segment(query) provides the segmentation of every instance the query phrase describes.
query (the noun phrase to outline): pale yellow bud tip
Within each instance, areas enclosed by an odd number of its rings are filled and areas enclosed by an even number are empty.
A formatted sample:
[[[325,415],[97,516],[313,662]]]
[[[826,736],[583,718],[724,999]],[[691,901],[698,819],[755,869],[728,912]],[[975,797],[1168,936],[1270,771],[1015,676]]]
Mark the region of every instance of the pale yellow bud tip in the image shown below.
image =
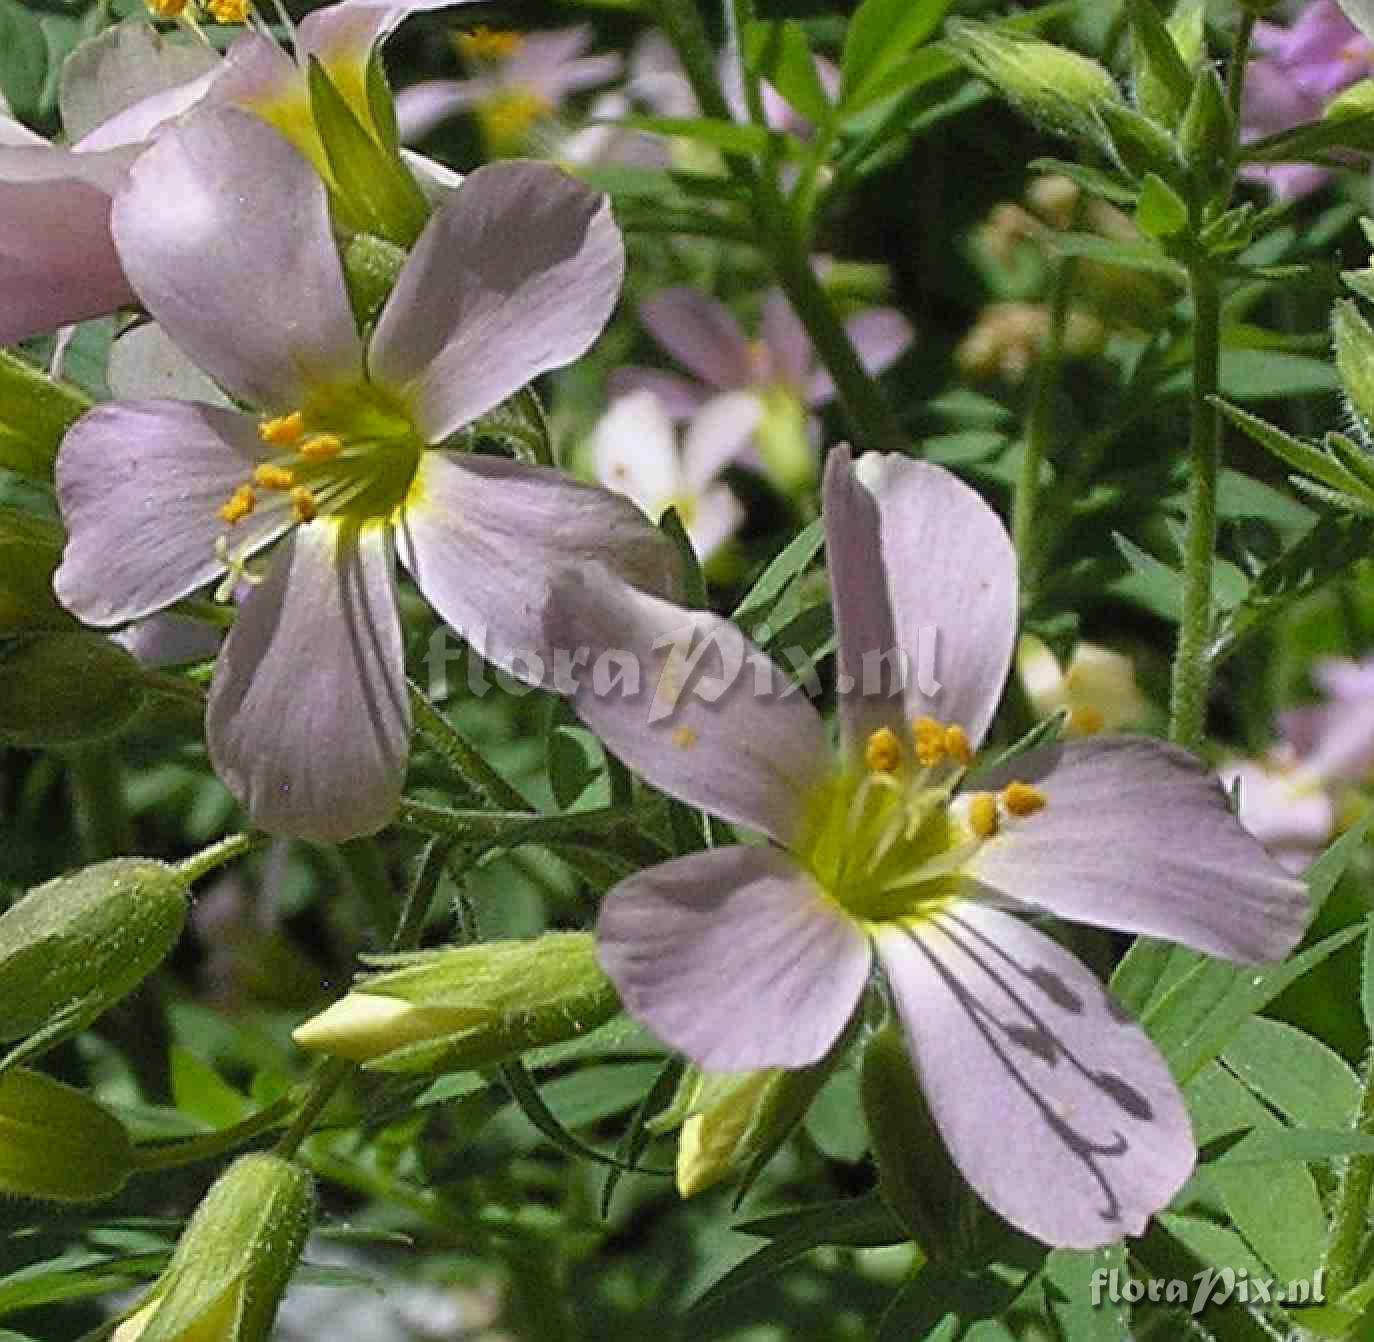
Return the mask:
[[[870,734],[865,745],[865,764],[871,772],[894,773],[902,762],[901,744],[895,733],[888,727],[883,727]]]
[[[413,1004],[396,998],[352,992],[294,1030],[291,1038],[305,1050],[325,1052],[363,1063],[416,1039],[415,1018],[421,1014]],[[418,1038],[429,1037],[426,1031],[419,1031]]]

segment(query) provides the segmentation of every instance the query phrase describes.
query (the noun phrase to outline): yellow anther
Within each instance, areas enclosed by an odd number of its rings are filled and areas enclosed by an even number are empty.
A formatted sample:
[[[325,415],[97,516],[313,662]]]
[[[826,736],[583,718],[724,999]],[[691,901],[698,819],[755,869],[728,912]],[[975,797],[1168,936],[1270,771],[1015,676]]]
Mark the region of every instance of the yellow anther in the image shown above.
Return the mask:
[[[187,0],[145,0],[147,9],[156,17],[164,19],[172,19],[179,18],[184,12],[187,6]]]
[[[912,725],[912,734],[917,759],[923,767],[930,768],[942,762],[946,754],[945,728],[933,718],[923,716],[915,719]]]
[[[253,512],[256,504],[256,495],[251,485],[245,484],[238,487],[224,505],[219,508],[219,515],[225,523],[232,526]]]
[[[291,490],[290,496],[294,518],[297,522],[307,523],[314,520],[317,515],[318,507],[315,497],[311,491],[306,486],[297,486]]]
[[[289,490],[298,483],[295,473],[290,469],[269,463],[257,465],[253,472],[253,482],[266,490]]]
[[[283,446],[294,444],[301,438],[304,432],[304,420],[301,412],[297,411],[287,415],[268,419],[259,424],[258,433],[263,442],[274,445]]]
[[[1093,735],[1101,732],[1105,724],[1102,712],[1092,705],[1081,705],[1072,709],[1068,717],[1067,727],[1070,734],[1080,736]]]
[[[945,753],[959,764],[966,767],[973,762],[973,750],[967,734],[961,726],[953,724],[944,728],[942,742]]]
[[[207,9],[211,16],[218,24],[245,24],[251,11],[249,0],[207,0]]]
[[[687,726],[680,726],[671,733],[672,743],[678,748],[682,750],[690,749],[696,743],[698,736],[695,730]]]
[[[299,446],[299,453],[307,462],[321,462],[331,460],[339,455],[343,449],[343,442],[336,434],[322,433],[313,436]]]
[[[1043,809],[1047,804],[1047,799],[1043,793],[1033,785],[1015,780],[1000,792],[1000,801],[1010,815],[1017,817],[1029,816]]]
[[[523,36],[519,33],[507,30],[494,30],[485,26],[480,26],[470,31],[455,34],[454,43],[460,53],[470,59],[484,61],[497,61],[509,58],[523,43]]]
[[[893,773],[901,765],[902,751],[900,740],[889,727],[882,727],[870,734],[865,744],[865,763],[870,772]]]
[[[970,798],[968,817],[970,826],[977,837],[983,840],[992,837],[997,833],[999,826],[999,813],[996,796],[987,792],[976,792]]]

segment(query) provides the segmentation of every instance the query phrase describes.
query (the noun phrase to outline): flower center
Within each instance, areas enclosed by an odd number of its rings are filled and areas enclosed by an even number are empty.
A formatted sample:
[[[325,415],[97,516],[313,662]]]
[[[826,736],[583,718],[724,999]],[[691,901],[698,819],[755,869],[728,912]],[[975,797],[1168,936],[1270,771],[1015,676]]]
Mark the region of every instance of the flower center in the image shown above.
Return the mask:
[[[1044,794],[1030,784],[1015,781],[998,792],[955,793],[974,756],[963,728],[922,716],[912,723],[908,741],[886,726],[872,733],[865,743],[863,768],[838,770],[814,795],[797,854],[833,900],[852,916],[871,923],[927,917],[959,895],[963,869],[983,843],[997,834],[1005,822],[1027,818],[1046,806]]]
[[[229,532],[246,517],[270,509],[289,512],[293,522],[306,525],[321,516],[337,516],[358,525],[389,522],[408,496],[425,445],[401,406],[369,383],[313,396],[302,408],[260,422],[259,437],[269,452],[218,510]],[[228,552],[228,539],[223,537],[220,545]]]
[[[534,90],[512,87],[494,93],[480,104],[478,111],[479,119],[490,149],[495,153],[514,152],[523,147],[534,124],[551,115],[555,109],[549,99]]]
[[[462,56],[474,62],[497,63],[510,58],[523,44],[523,36],[518,32],[507,30],[495,30],[485,26],[478,26],[472,30],[455,34],[453,39],[455,47]]]

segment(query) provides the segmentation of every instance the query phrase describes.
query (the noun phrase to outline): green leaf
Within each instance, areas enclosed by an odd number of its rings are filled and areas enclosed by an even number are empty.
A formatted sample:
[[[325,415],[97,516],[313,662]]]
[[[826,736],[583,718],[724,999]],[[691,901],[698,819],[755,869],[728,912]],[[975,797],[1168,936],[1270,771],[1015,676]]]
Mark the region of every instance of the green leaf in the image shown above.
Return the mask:
[[[1319,912],[1339,882],[1362,845],[1374,820],[1374,812],[1363,818],[1349,830],[1338,838],[1314,861],[1305,874],[1313,918]]]
[[[804,30],[795,21],[780,22],[752,22],[746,27],[744,35],[744,52],[749,67],[772,84],[794,109],[816,125],[826,125],[834,114],[834,108],[822,86]]]
[[[248,1117],[255,1107],[250,1100],[231,1086],[208,1064],[182,1045],[173,1043],[171,1051],[171,1075],[175,1105],[183,1112],[216,1129],[234,1125]]]
[[[0,466],[44,484],[50,484],[53,477],[53,465],[60,442],[66,431],[92,404],[90,398],[67,383],[55,380],[14,353],[0,349]]]
[[[782,598],[787,588],[807,570],[824,543],[825,537],[822,520],[818,519],[804,528],[767,567],[735,609],[731,617],[732,622],[747,630],[749,626],[767,619]]]
[[[1269,1165],[1262,1174],[1240,1166],[1215,1161],[1204,1166],[1201,1177],[1218,1191],[1234,1225],[1276,1276],[1293,1280],[1310,1275],[1324,1258],[1327,1234],[1326,1220],[1312,1175],[1301,1162]],[[1287,1133],[1273,1114],[1234,1077],[1214,1064],[1199,1075],[1187,1089],[1189,1106],[1199,1130],[1199,1140],[1205,1143],[1209,1132],[1235,1133],[1249,1128],[1265,1135]]]
[[[649,116],[616,117],[609,123],[671,137],[678,136],[707,144],[725,152],[763,157],[769,154],[796,159],[804,155],[805,147],[794,136],[762,127],[709,118],[676,118]]]
[[[0,744],[35,747],[76,745],[117,735],[130,723],[144,701],[144,672],[128,653],[105,637],[91,632],[43,632],[0,642]]]
[[[1180,962],[1191,965],[1142,1015],[1141,1022],[1168,1060],[1176,1078],[1184,1083],[1220,1053],[1244,1022],[1314,967],[1364,932],[1363,924],[1338,931],[1284,963],[1264,968],[1238,967],[1186,951]]]
[[[1318,122],[1306,123],[1267,137],[1238,146],[1239,160],[1246,163],[1279,163],[1309,161],[1328,163],[1332,152],[1344,149],[1374,152],[1374,113],[1364,113],[1359,115],[1328,118]]]
[[[1163,1228],[1199,1259],[1219,1269],[1230,1269],[1238,1274],[1244,1272],[1257,1280],[1269,1275],[1265,1265],[1254,1255],[1239,1234],[1228,1227],[1187,1216],[1162,1213],[1158,1219]]]
[[[873,92],[889,72],[915,47],[926,40],[936,29],[951,6],[952,0],[864,0],[849,21],[842,56],[842,87],[840,105],[844,115],[851,115],[873,100]]]
[[[874,1342],[909,1342],[919,1338],[926,1342],[1012,1342],[1016,1335],[1001,1322],[1022,1291],[1029,1274],[1025,1268],[1002,1265],[974,1272],[943,1262],[927,1262],[897,1296],[880,1321]]]
[[[1289,465],[1333,488],[1341,490],[1362,489],[1361,482],[1328,453],[1302,441],[1260,418],[1232,405],[1220,398],[1214,398],[1214,403],[1225,416],[1257,443]]]
[[[1044,1269],[1047,1305],[1059,1328],[1061,1336],[1074,1342],[1131,1342],[1130,1309],[1126,1303],[1094,1298],[1093,1283],[1099,1272],[1119,1271],[1123,1280],[1127,1274],[1126,1253],[1122,1242],[1092,1252],[1055,1250],[1047,1258]]]
[[[43,94],[48,76],[48,44],[37,18],[16,0],[0,0],[0,91],[19,120],[30,122],[40,120],[43,114]]]
[[[1142,232],[1151,238],[1164,238],[1178,235],[1188,226],[1188,204],[1161,178],[1153,173],[1147,173],[1143,181],[1135,215],[1136,223]]]
[[[877,1193],[863,1198],[800,1209],[775,1217],[745,1223],[737,1228],[745,1233],[768,1235],[771,1241],[718,1278],[691,1306],[690,1315],[699,1315],[714,1309],[730,1297],[768,1278],[814,1249],[834,1244],[872,1246],[906,1242],[908,1236]]]
[[[1027,166],[1030,171],[1044,174],[1068,177],[1090,194],[1129,208],[1134,207],[1139,194],[1132,185],[1099,169],[1086,165],[1050,157],[1033,159]]]
[[[1243,1023],[1221,1054],[1221,1062],[1291,1123],[1314,1127],[1341,1127],[1349,1122],[1358,1105],[1361,1091],[1360,1080],[1350,1066],[1329,1047],[1292,1025],[1254,1016]]]
[[[1366,1028],[1371,1038],[1374,1039],[1374,934],[1374,914],[1366,922],[1367,929],[1364,952],[1362,959],[1361,988],[1361,1005]]]
[[[1166,255],[1152,241],[1118,242],[1108,240],[1093,234],[1067,232],[1054,235],[1053,243],[1062,255],[1080,257],[1112,265],[1163,276],[1180,285],[1186,281],[1186,273],[1182,267]]]

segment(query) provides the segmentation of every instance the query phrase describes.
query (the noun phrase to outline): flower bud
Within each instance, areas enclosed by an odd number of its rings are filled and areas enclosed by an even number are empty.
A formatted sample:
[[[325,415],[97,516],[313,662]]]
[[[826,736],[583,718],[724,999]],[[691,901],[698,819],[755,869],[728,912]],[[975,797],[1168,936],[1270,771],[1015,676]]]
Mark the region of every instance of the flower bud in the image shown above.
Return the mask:
[[[187,880],[172,866],[150,859],[120,858],[90,866],[33,888],[0,916],[0,1041],[30,1037],[11,1058],[27,1057],[81,1029],[133,989],[165,958],[180,936],[187,912]]]
[[[107,738],[123,729],[143,705],[142,669],[130,655],[102,635],[82,631],[42,633],[9,640],[0,652],[0,745],[27,747],[66,746]]]
[[[1096,61],[1064,48],[989,24],[953,19],[947,26],[948,43],[954,55],[1029,116],[1048,130],[1105,147],[1100,115],[1104,107],[1122,104],[1121,94],[1110,72]]]
[[[252,1154],[237,1159],[212,1187],[188,1222],[167,1268],[137,1309],[114,1332],[111,1342],[266,1342],[280,1299],[295,1268],[313,1221],[314,1201],[310,1175],[299,1165],[270,1154]]]
[[[792,1132],[831,1073],[834,1064],[829,1060],[801,1070],[766,1069],[743,1073],[707,1073],[693,1067],[685,1072],[672,1104],[647,1125],[652,1132],[665,1132],[680,1124],[676,1165],[676,1185],[680,1195],[687,1198],[737,1174],[751,1181]]]
[[[0,1193],[56,1201],[96,1201],[115,1195],[133,1170],[133,1151],[123,1125],[106,1109],[83,1092],[23,1067],[0,1072]]]
[[[1333,307],[1333,331],[1337,369],[1347,395],[1348,402],[1367,443],[1374,437],[1374,331],[1351,300],[1340,300]]]
[[[408,1072],[454,1071],[485,1067],[530,1049],[578,1037],[606,1021],[620,1009],[619,996],[597,962],[594,938],[589,933],[565,931],[526,941],[489,942],[416,954],[370,958],[367,963],[394,967],[366,977],[345,997],[299,1027],[292,1036],[301,1047],[331,1053],[383,1071]]]
[[[891,1021],[869,1039],[863,1054],[860,1094],[878,1174],[878,1191],[894,1214],[911,1233],[928,1258],[962,1261],[971,1247],[980,1204],[969,1193],[934,1124],[900,1030]]]

